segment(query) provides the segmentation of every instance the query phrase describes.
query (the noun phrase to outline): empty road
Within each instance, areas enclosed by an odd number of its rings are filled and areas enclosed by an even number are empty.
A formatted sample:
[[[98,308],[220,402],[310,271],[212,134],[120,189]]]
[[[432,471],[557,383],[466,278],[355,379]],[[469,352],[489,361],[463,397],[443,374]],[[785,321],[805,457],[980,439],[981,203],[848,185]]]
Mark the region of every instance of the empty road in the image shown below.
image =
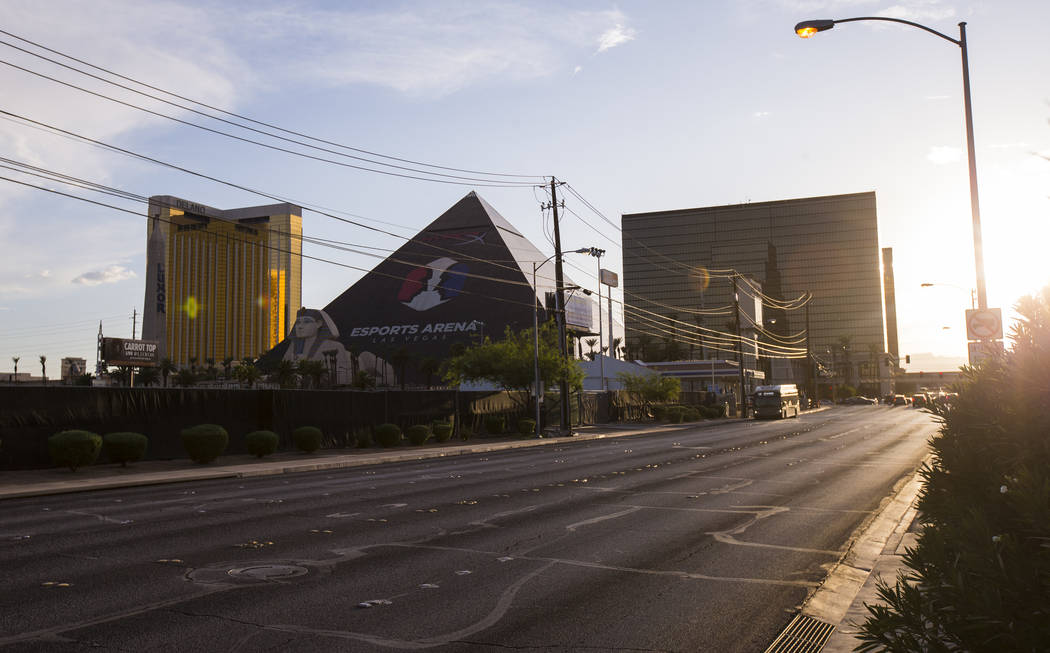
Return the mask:
[[[827,410],[784,421],[728,422],[666,433],[554,444],[536,448],[343,470],[134,488],[0,502],[0,642],[3,651],[501,651],[763,651],[844,552],[854,531],[871,518],[898,481],[915,471],[937,426],[932,415],[909,408],[859,406]]]

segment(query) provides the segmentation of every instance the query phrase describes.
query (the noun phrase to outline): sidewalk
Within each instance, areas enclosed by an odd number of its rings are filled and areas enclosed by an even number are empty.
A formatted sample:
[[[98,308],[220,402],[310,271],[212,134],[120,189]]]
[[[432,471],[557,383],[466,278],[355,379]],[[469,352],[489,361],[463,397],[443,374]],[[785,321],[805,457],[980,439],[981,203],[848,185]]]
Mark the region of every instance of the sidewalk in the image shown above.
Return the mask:
[[[881,603],[876,584],[880,578],[893,585],[900,570],[907,570],[902,559],[906,549],[915,546],[921,526],[915,504],[922,483],[918,471],[900,485],[878,514],[857,538],[845,556],[832,570],[824,582],[806,602],[800,613],[768,649],[767,653],[794,650],[819,651],[823,653],[850,653],[862,642],[856,637],[869,614],[865,604]]]
[[[432,443],[416,447],[404,446],[393,449],[348,449],[324,450],[311,454],[296,452],[281,452],[261,459],[247,454],[221,456],[217,461],[205,465],[197,464],[188,459],[137,462],[125,467],[110,463],[91,465],[72,472],[66,468],[53,468],[0,472],[0,499],[49,495],[125,487],[225,478],[241,478],[354,467],[567,443],[578,441],[710,427],[738,420],[708,420],[703,422],[677,425],[667,424],[616,424],[576,427],[574,436],[534,439],[500,438]]]

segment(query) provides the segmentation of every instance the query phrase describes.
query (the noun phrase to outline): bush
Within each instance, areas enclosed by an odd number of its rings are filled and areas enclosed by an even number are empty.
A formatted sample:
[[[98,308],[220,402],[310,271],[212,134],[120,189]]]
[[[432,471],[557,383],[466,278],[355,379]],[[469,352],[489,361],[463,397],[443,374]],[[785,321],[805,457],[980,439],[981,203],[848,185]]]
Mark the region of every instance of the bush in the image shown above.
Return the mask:
[[[683,421],[692,422],[700,421],[702,418],[700,411],[695,407],[686,407],[683,412]]]
[[[102,447],[102,438],[94,433],[82,430],[67,430],[52,435],[48,440],[48,448],[50,456],[56,465],[69,467],[71,471],[76,471],[79,467],[93,464],[96,460]]]
[[[518,420],[518,431],[521,436],[531,436],[535,434],[536,424],[536,420],[529,418],[523,418]]]
[[[414,425],[407,428],[405,434],[410,443],[415,446],[422,446],[429,438],[431,433],[427,425]]]
[[[473,427],[469,424],[462,424],[460,427],[460,439],[464,441],[469,441],[474,435],[474,431]]]
[[[655,405],[653,408],[654,419],[658,421],[665,421],[668,419],[669,407],[665,405]]]
[[[675,424],[682,423],[684,416],[684,409],[680,406],[673,406],[668,408],[667,418],[670,423]]]
[[[372,434],[370,429],[365,428],[363,429],[355,429],[354,434],[355,443],[357,448],[369,448],[375,445]]]
[[[103,435],[103,447],[109,460],[115,463],[121,463],[122,467],[126,467],[128,462],[135,462],[140,460],[144,457],[148,444],[148,438],[143,434],[131,432],[115,432]]]
[[[491,435],[495,435],[502,434],[505,428],[505,423],[503,415],[487,415],[484,419],[484,427],[486,432]]]
[[[399,446],[401,438],[401,429],[397,424],[385,423],[375,427],[375,439],[382,447],[387,448]]]
[[[453,431],[453,425],[448,422],[434,422],[432,428],[435,440],[438,442],[446,442],[451,438]]]
[[[295,446],[301,451],[308,453],[316,452],[321,446],[323,438],[323,434],[321,430],[315,427],[309,426],[302,426],[295,429],[292,435]]]
[[[180,436],[185,449],[192,460],[200,464],[205,464],[214,460],[226,450],[229,442],[229,437],[227,432],[222,426],[213,424],[201,424],[181,430]]]
[[[857,650],[924,651],[1045,651],[1050,640],[1050,465],[1048,390],[1050,386],[1050,290],[1048,286],[1038,296],[1022,298],[1016,308],[1020,318],[1013,330],[1014,350],[964,370],[964,379],[957,387],[960,397],[947,408],[933,406],[943,421],[939,433],[930,439],[933,461],[920,470],[923,482],[918,505],[923,527],[916,544],[903,557],[908,570],[893,585],[882,583],[878,591],[886,606],[869,606],[869,616],[859,635],[864,642]]]
[[[245,436],[245,440],[247,451],[258,458],[275,453],[278,449],[279,437],[276,433],[266,430],[257,430],[249,433]]]
[[[725,417],[725,406],[721,404],[716,405],[711,405],[702,407],[702,413],[705,418],[720,418]]]

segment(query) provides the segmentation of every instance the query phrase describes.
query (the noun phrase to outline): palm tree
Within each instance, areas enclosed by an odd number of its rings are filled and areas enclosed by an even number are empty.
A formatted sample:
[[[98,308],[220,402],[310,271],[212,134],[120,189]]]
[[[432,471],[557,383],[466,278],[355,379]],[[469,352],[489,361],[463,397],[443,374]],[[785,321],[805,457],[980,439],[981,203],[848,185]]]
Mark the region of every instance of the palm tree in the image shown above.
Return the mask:
[[[308,378],[313,388],[318,389],[321,384],[321,379],[328,370],[325,362],[318,360],[304,359],[297,362],[296,369],[301,378],[301,384],[305,387]]]
[[[189,358],[190,368],[190,370],[194,373],[196,373],[196,364],[198,360],[199,359],[195,356]]]
[[[156,383],[158,379],[159,375],[158,371],[156,367],[141,367],[137,375],[139,385],[140,384],[147,387]]]
[[[218,375],[217,370],[215,366],[215,359],[210,357],[205,359],[207,365],[206,372],[209,379],[212,380],[216,379]]]
[[[226,356],[222,361],[222,365],[224,370],[224,378],[229,380],[231,372],[231,368],[234,358],[230,356]]]
[[[400,347],[391,354],[391,361],[398,367],[398,375],[400,378],[400,384],[401,390],[405,390],[406,378],[406,372],[407,362],[413,357],[406,347]]]
[[[159,366],[159,370],[163,380],[163,387],[168,387],[168,379],[169,375],[177,371],[178,368],[170,358],[166,357],[160,360]]]
[[[295,364],[291,361],[287,360],[283,360],[278,362],[270,378],[277,383],[282,388],[288,388],[294,386],[296,378],[296,373]]]
[[[238,381],[244,384],[249,388],[253,387],[254,382],[258,380],[261,376],[261,372],[250,359],[245,359],[232,371]]]
[[[47,358],[46,355],[40,355],[39,360],[41,365],[42,371],[43,384],[46,385],[47,381],[46,372],[46,362]]]
[[[612,340],[612,351],[611,353],[614,358],[620,358],[620,353],[621,347],[623,343],[623,338],[619,337],[614,337]]]
[[[176,384],[181,387],[192,387],[196,382],[196,374],[190,369],[182,368],[175,375],[174,380]]]
[[[20,359],[21,358],[17,356],[13,356],[12,359],[14,366],[14,374],[15,382],[17,382],[18,367],[18,363]]]
[[[597,338],[591,338],[584,340],[585,344],[589,347],[589,351],[587,355],[590,360],[595,360],[595,354],[594,349],[598,342]]]
[[[433,357],[425,357],[420,363],[420,371],[425,376],[427,389],[431,389],[433,377],[437,372],[440,366],[440,361]]]

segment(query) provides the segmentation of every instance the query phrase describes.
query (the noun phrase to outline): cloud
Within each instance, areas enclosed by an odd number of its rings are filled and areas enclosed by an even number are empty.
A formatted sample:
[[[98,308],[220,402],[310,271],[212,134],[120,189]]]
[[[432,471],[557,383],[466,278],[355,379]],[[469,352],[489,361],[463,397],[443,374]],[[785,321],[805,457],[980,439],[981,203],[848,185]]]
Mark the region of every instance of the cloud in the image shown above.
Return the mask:
[[[961,148],[948,146],[931,146],[927,154],[927,160],[938,165],[950,164],[961,160],[962,156],[962,152]]]
[[[573,71],[573,75],[577,75],[578,74],[583,70],[582,66],[578,65],[574,67]]]
[[[754,118],[763,118],[767,117],[772,114],[768,111],[757,111],[752,114]]]
[[[114,264],[102,269],[87,272],[80,275],[73,279],[72,283],[81,285],[94,286],[110,283],[114,283],[137,277],[135,272],[123,266]]]
[[[929,101],[935,101],[946,100],[952,97],[948,95],[928,95],[923,98]]]
[[[943,20],[955,16],[956,12],[953,7],[946,6],[939,0],[913,0],[913,1],[895,5],[877,12],[877,16],[887,17],[915,21]]]
[[[465,3],[454,1],[435,1],[405,7],[380,3],[370,8],[357,8],[348,3],[326,11],[306,11],[275,4],[229,16],[229,22],[245,26],[243,38],[253,41],[251,49],[265,59],[259,67],[279,72],[275,83],[309,80],[330,86],[367,84],[390,88],[405,94],[439,98],[467,87],[493,80],[514,82],[554,75],[571,67],[570,61],[584,53],[596,54],[636,37],[626,15],[617,10],[563,12],[560,20],[552,23],[545,9],[512,2]],[[298,44],[296,48],[285,47],[291,38]]]
[[[612,48],[616,47],[632,40],[636,37],[636,31],[632,28],[625,28],[622,24],[618,24],[613,27],[605,31],[599,38],[599,46],[597,52],[603,52]]]

